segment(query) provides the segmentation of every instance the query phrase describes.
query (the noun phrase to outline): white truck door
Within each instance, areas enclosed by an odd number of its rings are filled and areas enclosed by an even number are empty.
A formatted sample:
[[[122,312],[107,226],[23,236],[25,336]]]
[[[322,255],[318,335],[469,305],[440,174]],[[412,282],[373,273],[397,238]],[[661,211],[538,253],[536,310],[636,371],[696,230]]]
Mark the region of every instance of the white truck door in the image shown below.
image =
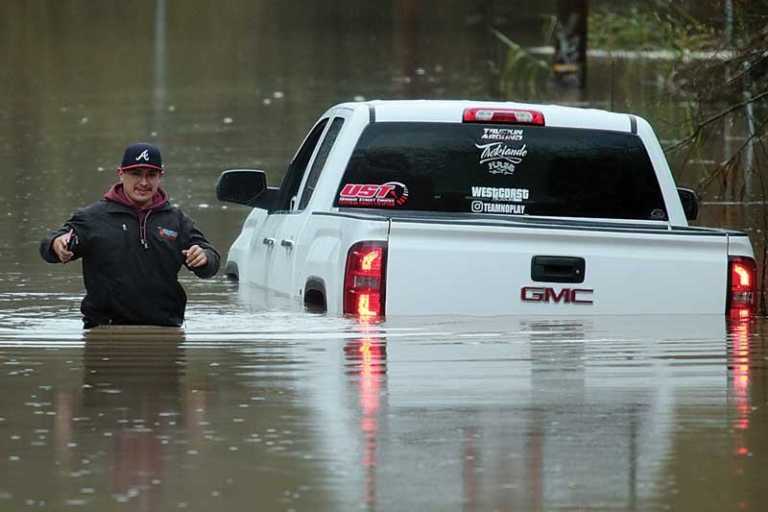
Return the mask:
[[[264,242],[265,238],[265,231],[271,228],[269,226],[270,217],[265,210],[254,208],[245,221],[242,236],[248,241],[238,259],[242,268],[239,268],[239,280],[261,286],[264,284],[266,263],[271,247]]]
[[[309,163],[315,151],[328,122],[328,118],[324,117],[318,121],[310,131],[294,156],[281,183],[278,203],[275,210],[267,218],[261,235],[252,239],[252,245],[262,244],[265,256],[263,260],[264,272],[264,282],[256,283],[270,291],[286,293],[285,258],[290,256],[291,247],[284,234],[288,226],[295,224],[299,213],[295,208],[297,193]],[[256,256],[260,252],[254,248],[253,252]],[[253,275],[260,275],[255,270]]]
[[[304,283],[294,283],[295,267],[298,252],[306,250],[307,243],[301,235],[306,225],[311,212],[307,207],[322,170],[339,133],[343,127],[345,119],[342,115],[333,113],[331,122],[327,124],[327,128],[322,134],[313,154],[305,167],[304,177],[302,181],[302,186],[292,200],[290,212],[284,216],[275,234],[275,247],[268,278],[270,289],[282,294],[293,296],[301,295]]]

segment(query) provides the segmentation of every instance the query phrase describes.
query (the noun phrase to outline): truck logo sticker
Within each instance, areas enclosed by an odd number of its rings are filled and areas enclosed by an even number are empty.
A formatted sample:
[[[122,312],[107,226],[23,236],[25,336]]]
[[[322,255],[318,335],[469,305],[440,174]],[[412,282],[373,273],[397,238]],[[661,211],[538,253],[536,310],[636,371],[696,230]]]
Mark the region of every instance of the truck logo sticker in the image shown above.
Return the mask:
[[[521,141],[523,138],[523,129],[494,128],[484,128],[484,132],[480,139],[489,140],[516,141]]]
[[[408,200],[408,189],[404,183],[394,181],[385,183],[381,185],[369,184],[345,184],[338,196],[338,206],[378,207],[381,208],[394,208],[398,206],[403,206]]]
[[[563,288],[558,291],[556,288],[527,286],[521,288],[520,297],[523,302],[556,303],[593,305],[593,297],[594,289],[579,289]]]
[[[515,170],[515,166],[521,163],[527,154],[527,148],[524,143],[519,149],[508,146],[505,142],[492,142],[484,144],[475,144],[475,148],[482,149],[479,162],[481,165],[488,164],[489,173],[509,175],[513,174]]]

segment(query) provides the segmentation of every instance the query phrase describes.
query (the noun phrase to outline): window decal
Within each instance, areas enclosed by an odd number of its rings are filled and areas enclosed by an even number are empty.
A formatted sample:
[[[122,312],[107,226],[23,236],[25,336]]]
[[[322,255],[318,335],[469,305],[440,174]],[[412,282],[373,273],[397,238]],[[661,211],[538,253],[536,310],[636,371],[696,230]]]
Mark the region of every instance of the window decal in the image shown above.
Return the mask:
[[[383,208],[394,208],[406,204],[408,200],[408,189],[404,183],[392,181],[380,185],[372,184],[346,184],[339,193],[338,206],[374,207]]]
[[[525,188],[505,188],[478,186],[471,186],[471,195],[470,212],[475,213],[504,214],[524,215],[526,206],[522,202],[529,199],[530,195],[530,191]]]
[[[509,141],[521,141],[523,138],[523,129],[494,128],[484,128],[483,134],[480,139],[486,140]]]
[[[491,174],[498,174],[509,175],[514,174],[516,166],[522,163],[523,159],[528,153],[525,143],[519,148],[514,148],[509,146],[503,142],[493,142],[484,144],[475,144],[475,148],[482,149],[479,162],[481,165],[488,164],[488,172]]]

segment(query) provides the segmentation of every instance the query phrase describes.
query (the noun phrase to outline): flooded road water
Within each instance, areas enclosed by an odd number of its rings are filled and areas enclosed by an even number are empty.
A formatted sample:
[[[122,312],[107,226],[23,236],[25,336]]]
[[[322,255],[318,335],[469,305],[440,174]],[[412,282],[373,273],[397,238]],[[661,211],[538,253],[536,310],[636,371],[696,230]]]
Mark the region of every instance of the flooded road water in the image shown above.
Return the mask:
[[[131,327],[82,331],[78,310],[83,288],[79,265],[46,265],[37,254],[38,241],[77,207],[97,200],[112,181],[124,145],[141,139],[156,143],[164,150],[167,190],[224,254],[233,241],[248,210],[217,203],[213,186],[221,169],[264,168],[275,186],[313,119],[333,103],[375,98],[511,98],[612,108],[647,116],[667,142],[683,136],[689,107],[662,87],[670,63],[591,60],[589,86],[585,92],[563,91],[501,78],[506,52],[488,32],[489,23],[525,46],[547,45],[543,29],[550,10],[541,2],[400,1],[377,3],[233,2],[220,5],[201,0],[117,2],[11,0],[0,5],[0,34],[6,65],[0,68],[0,225],[0,412],[0,510],[58,510],[762,510],[768,496],[763,469],[768,461],[768,395],[764,321],[728,325],[723,317],[491,318],[392,318],[377,326],[297,311],[219,277],[203,282],[184,272],[181,278],[190,298],[184,330]],[[761,238],[762,222],[756,207],[730,204],[719,189],[706,194],[699,224],[739,228]],[[672,167],[681,184],[693,184],[739,133],[723,129],[724,145],[708,144],[693,165]]]
[[[227,312],[197,306],[184,331],[142,328],[105,328],[83,333],[75,321],[37,322],[25,328],[0,330],[0,475],[0,510],[44,509],[133,510],[310,510],[760,510],[767,494],[763,469],[766,455],[766,356],[761,323],[726,326],[722,318],[600,318],[563,320],[502,318],[398,320],[375,326],[306,314]]]

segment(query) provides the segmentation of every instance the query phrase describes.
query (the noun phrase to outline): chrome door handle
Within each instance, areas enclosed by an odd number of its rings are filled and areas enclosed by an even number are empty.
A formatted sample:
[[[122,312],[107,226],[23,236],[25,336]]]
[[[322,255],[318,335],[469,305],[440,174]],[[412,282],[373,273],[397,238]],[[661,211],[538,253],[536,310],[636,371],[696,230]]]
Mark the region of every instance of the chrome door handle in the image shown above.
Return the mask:
[[[289,248],[293,248],[294,244],[294,241],[288,239],[284,239],[280,242],[282,246],[291,249]]]
[[[268,246],[270,247],[274,245],[275,241],[275,239],[273,238],[264,238],[263,240],[263,244]]]

